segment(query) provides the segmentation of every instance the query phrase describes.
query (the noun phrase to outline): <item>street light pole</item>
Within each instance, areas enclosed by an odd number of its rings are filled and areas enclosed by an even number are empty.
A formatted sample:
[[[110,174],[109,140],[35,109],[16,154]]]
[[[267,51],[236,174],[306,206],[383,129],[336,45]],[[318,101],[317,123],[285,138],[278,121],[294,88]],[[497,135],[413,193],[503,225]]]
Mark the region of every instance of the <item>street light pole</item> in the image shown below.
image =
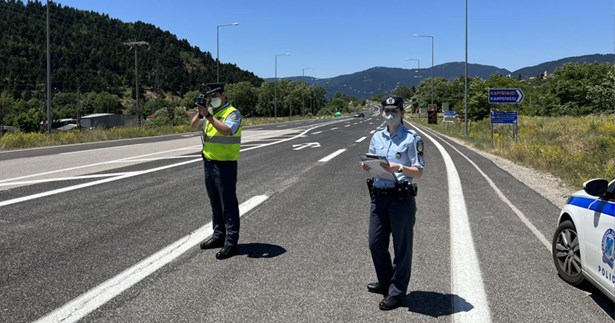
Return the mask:
[[[46,40],[47,54],[46,52],[47,58],[47,95],[46,99],[47,117],[47,133],[51,135],[52,125],[51,96],[51,68],[50,45],[50,24],[49,13],[50,1],[47,1],[46,10]]]
[[[417,61],[418,65],[418,69],[420,70],[420,59],[407,58],[404,60],[409,61]],[[421,96],[420,87],[418,87],[419,103],[418,101],[419,113],[420,113],[421,100]]]
[[[434,36],[426,35],[422,35],[414,34],[411,36],[416,37],[418,37],[431,38],[432,44],[432,57],[431,76],[431,85],[432,89],[431,98],[431,104],[433,104],[434,98],[434,86],[433,79],[434,59]]]
[[[219,31],[220,27],[231,26],[236,26],[240,24],[237,22],[234,23],[221,25],[218,25],[217,28],[217,54],[216,58],[217,68],[217,82],[220,82],[219,78]]]
[[[468,0],[466,0],[465,5],[465,62],[465,66],[464,71],[465,75],[464,90],[464,125],[465,123],[464,132],[464,136],[467,137],[468,135]]]
[[[303,93],[302,94],[302,102],[303,112],[303,116],[305,116],[305,101]],[[302,68],[302,78],[305,78],[305,70],[308,69],[314,69],[311,67],[304,67],[306,68]]]
[[[282,54],[276,54],[275,57],[275,72],[274,91],[274,118],[277,118],[277,83],[278,79],[277,72],[277,60],[278,56],[287,56],[291,54],[289,53],[284,53]]]

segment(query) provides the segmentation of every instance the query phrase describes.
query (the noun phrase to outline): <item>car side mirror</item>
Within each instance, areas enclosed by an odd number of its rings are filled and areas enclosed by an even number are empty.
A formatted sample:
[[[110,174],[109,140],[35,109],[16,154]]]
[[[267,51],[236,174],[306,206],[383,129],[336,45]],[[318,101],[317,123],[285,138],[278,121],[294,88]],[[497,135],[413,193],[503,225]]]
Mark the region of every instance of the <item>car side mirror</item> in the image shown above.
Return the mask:
[[[592,179],[583,183],[584,191],[588,194],[592,196],[602,197],[607,191],[609,184],[607,180],[605,179]]]
[[[605,196],[606,198],[611,200],[615,200],[615,179],[608,184],[607,192],[606,190]]]

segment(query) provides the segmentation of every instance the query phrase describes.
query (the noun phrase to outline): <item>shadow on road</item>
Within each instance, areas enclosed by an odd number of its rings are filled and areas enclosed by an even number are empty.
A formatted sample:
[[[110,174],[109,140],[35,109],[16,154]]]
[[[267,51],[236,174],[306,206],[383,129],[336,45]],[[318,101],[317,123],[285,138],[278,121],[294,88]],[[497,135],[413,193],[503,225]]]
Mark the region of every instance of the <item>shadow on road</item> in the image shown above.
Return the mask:
[[[582,290],[588,293],[590,298],[608,315],[615,320],[615,302],[611,301],[608,297],[597,288],[586,280],[578,287]]]
[[[249,243],[247,244],[239,244],[237,250],[239,255],[246,255],[250,258],[272,258],[280,255],[286,252],[286,249],[280,246],[276,245],[261,243]]]
[[[465,299],[456,295],[437,293],[439,292],[419,291],[413,291],[404,299],[403,306],[408,308],[409,311],[433,317],[447,316],[459,312],[467,312],[473,309],[473,305],[465,301]],[[453,304],[456,304],[457,309],[453,309]]]

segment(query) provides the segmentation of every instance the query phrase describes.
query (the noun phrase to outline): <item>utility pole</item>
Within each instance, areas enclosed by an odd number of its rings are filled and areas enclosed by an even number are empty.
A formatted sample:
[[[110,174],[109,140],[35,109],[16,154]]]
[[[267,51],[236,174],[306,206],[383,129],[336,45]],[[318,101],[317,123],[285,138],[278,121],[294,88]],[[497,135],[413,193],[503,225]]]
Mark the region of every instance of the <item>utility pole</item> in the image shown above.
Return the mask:
[[[135,79],[136,101],[136,108],[138,121],[138,125],[140,128],[141,124],[141,110],[139,106],[139,98],[138,75],[138,59],[137,50],[138,46],[142,46],[146,45],[149,46],[149,43],[144,41],[131,41],[127,42],[122,43],[130,47],[130,49],[135,48]]]

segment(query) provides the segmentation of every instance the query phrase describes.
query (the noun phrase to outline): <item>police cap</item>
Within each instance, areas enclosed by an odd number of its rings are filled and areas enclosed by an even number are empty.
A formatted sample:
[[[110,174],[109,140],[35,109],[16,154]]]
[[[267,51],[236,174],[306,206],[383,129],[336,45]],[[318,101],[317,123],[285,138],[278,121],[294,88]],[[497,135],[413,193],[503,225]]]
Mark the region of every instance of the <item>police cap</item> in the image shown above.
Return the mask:
[[[207,96],[217,92],[220,93],[224,92],[224,87],[225,83],[209,83],[201,86],[201,91]]]
[[[398,108],[403,111],[403,98],[400,96],[389,96],[382,100],[381,103],[384,109],[394,109]]]

